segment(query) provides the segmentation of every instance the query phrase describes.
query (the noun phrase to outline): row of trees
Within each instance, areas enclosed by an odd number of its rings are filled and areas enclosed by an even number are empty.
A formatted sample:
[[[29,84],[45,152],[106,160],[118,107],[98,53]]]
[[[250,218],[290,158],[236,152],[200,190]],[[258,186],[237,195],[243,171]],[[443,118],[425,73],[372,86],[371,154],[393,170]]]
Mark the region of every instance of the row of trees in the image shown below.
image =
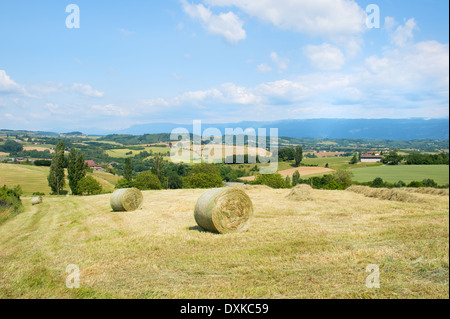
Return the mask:
[[[284,162],[291,161],[295,161],[295,166],[298,168],[303,160],[303,148],[300,146],[295,148],[283,148],[278,151],[278,155],[279,161],[286,161]]]
[[[403,182],[405,181],[400,181],[393,183],[388,182],[383,180],[383,179],[379,177],[377,178],[376,178],[372,181],[364,183],[358,183],[358,185],[371,186],[369,187],[376,188],[402,188],[406,187],[411,188],[419,188],[423,187],[434,188],[448,188],[448,185],[444,185],[440,186],[435,180],[431,179],[425,179],[422,181],[413,181],[409,183]]]
[[[56,146],[54,155],[51,162],[49,174],[47,178],[49,187],[51,188],[53,194],[60,195],[66,185],[65,172],[65,167],[67,166],[69,185],[72,195],[80,195],[85,194],[92,195],[102,193],[102,187],[100,183],[91,176],[86,176],[88,170],[88,166],[85,162],[82,151],[72,148],[67,159],[65,156],[65,145],[61,140]]]
[[[223,183],[220,169],[216,165],[203,163],[192,166],[188,171],[184,165],[172,165],[166,168],[162,157],[158,156],[154,160],[154,164],[151,170],[139,173],[133,178],[133,170],[131,160],[127,160],[124,169],[124,178],[120,179],[116,185],[116,188],[120,188],[135,187],[141,190],[159,190],[165,188],[173,189],[190,188],[208,188],[221,187]]]

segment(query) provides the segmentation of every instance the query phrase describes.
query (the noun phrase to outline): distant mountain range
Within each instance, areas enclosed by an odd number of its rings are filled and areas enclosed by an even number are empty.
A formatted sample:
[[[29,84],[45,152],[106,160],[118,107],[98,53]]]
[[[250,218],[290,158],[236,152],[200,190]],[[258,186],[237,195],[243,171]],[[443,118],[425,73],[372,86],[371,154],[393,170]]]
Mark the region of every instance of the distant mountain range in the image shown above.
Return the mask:
[[[413,119],[317,119],[295,120],[288,120],[268,122],[246,122],[219,124],[202,124],[202,131],[210,127],[214,127],[220,130],[224,134],[226,128],[252,128],[256,129],[261,128],[278,128],[279,132],[279,136],[298,138],[328,138],[375,139],[403,140],[432,139],[445,140],[449,139],[449,119],[431,119],[415,118]],[[192,125],[183,125],[171,123],[157,123],[153,124],[136,125],[124,130],[113,132],[119,134],[125,134],[138,135],[160,133],[170,133],[173,129],[180,128],[186,128],[191,134],[193,129]]]

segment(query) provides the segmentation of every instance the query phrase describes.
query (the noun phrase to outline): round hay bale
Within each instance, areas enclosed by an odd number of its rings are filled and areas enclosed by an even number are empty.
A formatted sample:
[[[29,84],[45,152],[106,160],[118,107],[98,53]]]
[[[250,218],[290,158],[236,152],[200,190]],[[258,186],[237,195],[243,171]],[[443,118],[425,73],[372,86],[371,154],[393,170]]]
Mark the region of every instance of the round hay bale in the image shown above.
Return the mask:
[[[310,186],[305,184],[300,184],[302,185],[298,185],[292,189],[290,193],[287,197],[288,199],[296,201],[303,201],[312,200],[311,193],[311,191],[314,189]]]
[[[31,199],[31,203],[34,207],[34,205],[38,205],[43,203],[43,197],[41,196],[37,196],[39,197],[34,197]]]
[[[110,202],[112,209],[117,212],[126,211],[133,211],[141,208],[143,200],[143,196],[140,190],[136,188],[128,188],[126,189],[118,189],[111,195]]]
[[[253,205],[249,196],[241,189],[233,187],[229,188],[213,189],[208,191],[198,199],[195,209],[195,219],[198,225],[204,229],[213,232],[222,234],[231,233],[243,232],[247,231],[253,214]]]

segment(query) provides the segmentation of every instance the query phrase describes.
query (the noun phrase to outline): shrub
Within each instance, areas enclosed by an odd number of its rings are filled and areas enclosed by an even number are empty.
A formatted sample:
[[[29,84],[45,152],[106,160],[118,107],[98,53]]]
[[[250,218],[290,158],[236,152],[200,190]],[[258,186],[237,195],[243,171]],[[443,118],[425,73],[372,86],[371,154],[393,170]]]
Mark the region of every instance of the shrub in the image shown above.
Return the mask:
[[[161,183],[158,177],[150,172],[151,171],[144,171],[146,172],[139,173],[136,178],[134,182],[134,187],[135,187],[141,190],[158,190],[162,189]]]
[[[353,174],[350,172],[346,170],[338,170],[332,174],[331,175],[331,179],[342,186],[342,189],[345,189],[351,186],[352,184],[352,180]]]
[[[379,178],[375,178],[371,183],[370,186],[374,188],[380,188],[384,187],[384,183],[383,179],[378,177]]]
[[[199,164],[193,166],[191,171],[189,175],[184,179],[183,184],[184,188],[194,188],[192,189],[201,188],[210,188],[221,187],[223,184],[222,180],[221,173],[217,166],[210,164],[203,163]]]
[[[80,194],[95,195],[97,195],[101,193],[103,189],[101,185],[94,177],[90,176],[86,176],[78,182],[78,190]]]
[[[126,179],[124,178],[122,178],[118,180],[115,186],[116,190],[117,189],[129,188],[132,187],[132,183]]]
[[[49,160],[36,160],[34,163],[35,166],[39,166],[50,167],[51,165],[51,161]]]
[[[413,181],[406,187],[413,188],[420,188],[425,186],[420,182],[418,181]]]
[[[272,174],[268,175],[259,175],[254,183],[260,185],[265,185],[275,189],[288,188],[292,187],[291,186],[291,185],[287,183],[285,179],[279,174]]]
[[[211,175],[204,173],[195,173],[197,174],[192,174],[185,178],[184,182],[183,183],[184,188],[189,188],[193,189],[202,188],[210,188],[221,187],[223,184],[222,180],[219,174],[215,174]]]
[[[394,187],[399,188],[403,188],[407,186],[407,185],[406,183],[402,181],[398,181],[398,182],[394,184]]]
[[[297,170],[293,175],[292,184],[294,186],[298,186],[296,185],[300,184],[301,177],[299,172]]]
[[[4,186],[0,189],[0,225],[9,218],[23,211],[23,206],[20,197],[22,195],[22,191],[20,186],[16,186],[14,189],[10,189]]]
[[[31,195],[36,196],[45,196],[45,193],[37,192],[35,192]]]
[[[423,186],[426,187],[433,188],[437,188],[438,186],[438,184],[432,179],[426,179],[422,181]]]

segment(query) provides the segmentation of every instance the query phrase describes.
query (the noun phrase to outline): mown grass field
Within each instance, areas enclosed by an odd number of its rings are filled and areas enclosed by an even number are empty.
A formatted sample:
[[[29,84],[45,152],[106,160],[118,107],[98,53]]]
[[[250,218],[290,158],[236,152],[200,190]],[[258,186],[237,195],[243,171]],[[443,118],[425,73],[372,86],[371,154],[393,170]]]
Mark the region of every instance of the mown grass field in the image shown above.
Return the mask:
[[[351,170],[354,175],[353,180],[360,182],[366,182],[371,181],[378,177],[379,177],[388,182],[397,182],[401,180],[407,183],[414,181],[421,181],[425,179],[433,179],[440,185],[445,185],[449,183],[449,165],[419,165],[409,166],[403,165],[405,166],[383,166],[364,168],[360,168]]]
[[[49,173],[49,167],[39,167],[31,165],[0,164],[0,187],[4,185],[11,187],[18,185],[20,185],[25,195],[30,195],[36,192],[50,194],[51,190],[48,184],[47,177]],[[117,181],[120,177],[104,172],[95,172],[91,174],[101,183],[104,192],[110,192],[114,190]],[[66,177],[66,190],[69,190],[68,181]],[[67,177],[67,170],[66,175]]]
[[[139,154],[144,151],[144,150],[140,150],[138,151],[125,148],[123,149],[113,149],[105,151],[107,155],[111,156],[112,157],[119,158],[134,157],[134,156]],[[166,147],[146,147],[145,146],[145,151],[149,152],[152,151],[154,155],[161,154],[166,155],[168,151],[169,152],[170,152],[170,148]],[[125,155],[130,152],[134,152],[130,155]]]
[[[142,210],[126,213],[112,213],[109,204],[109,196],[45,198],[43,205],[31,207],[28,198],[23,199],[27,210],[0,226],[0,298],[444,298],[449,299],[449,197],[420,195],[424,202],[412,204],[371,199],[346,191],[313,191],[311,201],[297,202],[286,199],[290,190],[275,190],[255,186],[247,190],[255,206],[255,215],[248,233],[221,235],[205,232],[196,226],[193,214],[194,206],[203,190],[152,191],[144,192],[144,204]],[[366,267],[372,263],[380,267],[380,289],[367,289],[366,284]],[[80,270],[80,289],[66,289],[66,266],[76,264]]]

